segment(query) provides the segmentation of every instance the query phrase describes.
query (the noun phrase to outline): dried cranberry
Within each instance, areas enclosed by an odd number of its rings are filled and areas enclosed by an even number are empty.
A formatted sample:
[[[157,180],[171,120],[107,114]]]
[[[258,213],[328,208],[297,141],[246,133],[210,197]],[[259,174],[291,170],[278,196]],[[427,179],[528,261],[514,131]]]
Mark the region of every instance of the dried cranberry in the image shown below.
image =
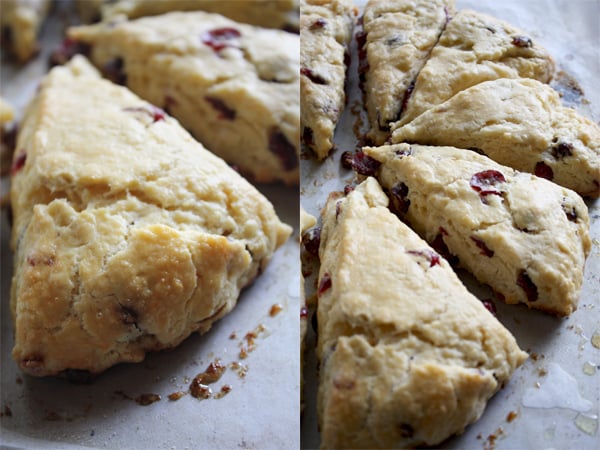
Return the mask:
[[[573,144],[562,141],[559,141],[555,138],[551,147],[551,154],[557,159],[562,159],[569,156],[572,156],[574,147]]]
[[[300,310],[300,317],[303,318],[307,318],[308,316],[308,308],[306,306],[302,306]]]
[[[319,248],[320,244],[320,235],[321,231],[320,227],[313,227],[305,232],[302,236],[302,243],[306,251],[314,255],[318,255]]]
[[[374,176],[381,164],[380,162],[361,151],[354,153],[351,163],[353,169],[358,173],[365,176]]]
[[[539,177],[551,180],[553,179],[553,172],[552,168],[545,163],[541,161],[536,164],[534,171],[534,174]]]
[[[436,253],[428,249],[424,249],[422,250],[408,250],[407,253],[413,255],[415,255],[426,258],[429,262],[429,267],[432,267],[440,264],[440,256]]]
[[[350,192],[354,191],[356,186],[353,184],[348,184],[344,186],[344,195],[348,195]]]
[[[412,148],[410,147],[407,149],[399,150],[395,150],[394,153],[395,157],[399,158],[400,159],[406,156],[408,156],[412,155]]]
[[[219,112],[218,119],[234,120],[236,116],[236,111],[228,107],[221,99],[211,96],[205,96],[204,99],[209,103],[210,103],[213,108]]]
[[[325,272],[319,284],[317,292],[319,296],[321,295],[329,289],[330,289],[332,285],[332,281],[329,274]]]
[[[578,214],[577,211],[574,206],[569,206],[564,203],[564,198],[562,203],[561,206],[568,220],[573,222],[577,222],[578,218]]]
[[[303,141],[306,145],[310,146],[314,145],[314,141],[313,130],[309,127],[304,127],[303,130],[302,137]]]
[[[457,256],[451,254],[443,238],[444,234],[446,237],[448,234],[444,228],[440,227],[439,232],[431,243],[432,248],[441,255],[448,261],[451,266],[458,266],[459,260]]]
[[[208,31],[203,34],[201,39],[204,44],[210,47],[216,52],[218,52],[224,48],[232,46],[230,41],[237,38],[241,36],[240,32],[237,29],[225,27]]]
[[[273,127],[270,132],[269,139],[269,150],[277,156],[285,170],[291,170],[297,167],[299,163],[295,148],[286,137],[277,127]]]
[[[107,78],[113,82],[120,85],[125,85],[127,81],[127,76],[124,69],[124,62],[122,58],[116,57],[106,63],[103,68],[103,71]]]
[[[502,195],[502,191],[498,190],[495,186],[499,183],[507,182],[504,176],[501,172],[494,170],[488,170],[476,173],[471,177],[470,184],[471,188],[479,193],[480,197],[482,197],[489,195]]]
[[[521,270],[518,275],[517,280],[517,285],[524,291],[529,302],[535,302],[538,298],[538,291],[536,285],[533,283],[528,274],[525,270]]]
[[[20,151],[13,160],[11,168],[11,176],[13,176],[21,170],[24,166],[26,162],[27,156],[26,152],[24,151]]]
[[[533,44],[532,40],[528,37],[524,36],[514,36],[511,43],[517,47],[524,48],[530,48],[534,45]]]
[[[352,169],[353,152],[349,151],[344,151],[342,154],[340,159],[342,167],[345,169],[350,170]]]
[[[310,79],[310,81],[316,84],[323,85],[327,84],[327,80],[326,80],[320,75],[315,73],[312,69],[304,67],[303,66],[300,70],[301,75],[303,75]]]
[[[310,29],[313,30],[321,29],[325,27],[327,25],[327,21],[326,20],[322,18],[318,18],[317,20],[310,25]]]
[[[470,238],[476,245],[480,250],[480,254],[488,257],[492,257],[494,255],[494,251],[488,248],[484,241],[474,237],[470,237]]]
[[[482,302],[485,308],[489,311],[495,316],[497,316],[497,310],[495,304],[492,300],[487,299],[483,299]]]
[[[140,107],[128,107],[123,109],[123,111],[132,112],[142,112],[147,114],[151,116],[154,123],[161,120],[165,120],[165,112],[161,109],[153,105],[149,105]]]
[[[391,188],[389,197],[391,202],[390,209],[394,212],[398,214],[406,214],[411,203],[408,197],[409,189],[407,185],[401,182]]]

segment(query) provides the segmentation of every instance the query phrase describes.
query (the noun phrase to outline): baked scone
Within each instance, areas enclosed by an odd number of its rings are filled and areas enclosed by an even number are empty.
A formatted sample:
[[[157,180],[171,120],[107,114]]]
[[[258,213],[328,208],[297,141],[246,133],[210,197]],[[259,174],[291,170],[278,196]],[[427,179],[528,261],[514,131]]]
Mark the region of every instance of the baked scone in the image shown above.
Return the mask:
[[[402,110],[413,88],[415,79],[429,56],[454,10],[454,0],[369,0],[364,9],[362,20],[363,30],[359,38],[360,74],[370,126],[368,137],[375,145],[382,145],[390,135],[390,123],[398,121]]]
[[[283,29],[292,32],[298,32],[299,16],[299,0],[167,0],[119,0],[115,1],[105,1],[105,5],[102,9],[102,20],[111,20],[120,15],[124,15],[131,19],[147,16],[159,15],[174,11],[204,11],[223,15],[235,21],[263,27]]]
[[[481,83],[460,92],[446,101],[426,111],[409,123],[395,130],[391,142],[412,142],[421,144],[440,145],[477,149],[498,163],[547,178],[584,196],[598,197],[600,193],[600,127],[571,108],[562,106],[559,94],[548,85],[532,79],[499,79]]]
[[[0,24],[2,31],[2,46],[21,63],[28,61],[38,52],[39,48],[37,40],[40,29],[49,11],[51,3],[50,0],[2,0],[1,5]]]
[[[445,101],[460,91],[484,81],[502,78],[532,78],[545,83],[551,80],[555,67],[553,59],[547,51],[522,31],[505,22],[488,15],[464,9],[457,12],[447,25],[418,76],[411,94],[408,97],[398,122],[391,125],[392,130],[409,122],[428,109]]]
[[[475,152],[451,147],[436,147],[402,144],[363,148],[366,155],[382,164],[376,169],[376,176],[389,194],[394,210],[411,225],[414,230],[441,252],[457,257],[460,264],[469,271],[481,282],[488,285],[507,303],[525,303],[529,307],[562,316],[568,315],[576,309],[581,289],[585,261],[591,247],[588,211],[585,203],[577,193],[531,174],[516,171]]]
[[[345,197],[340,194],[330,196],[322,213],[323,224],[319,251],[321,262],[318,291],[318,356],[321,364],[318,397],[318,409],[322,448],[412,448],[423,445],[432,446],[463,430],[481,416],[487,402],[509,379],[513,372],[528,356],[519,348],[513,337],[485,307],[481,301],[468,292],[448,263],[386,208],[389,201],[374,178],[368,178]]]
[[[346,72],[348,68],[349,46],[352,36],[356,16],[358,11],[351,0],[302,0],[301,7],[300,34],[301,40],[300,73],[301,122],[303,143],[313,151],[320,160],[326,158],[334,145],[333,139],[336,126],[343,111],[346,99],[345,92]]]
[[[226,163],[202,147],[174,119],[122,87],[103,79],[82,56],[76,56],[68,65],[50,70],[24,117],[13,162],[11,197],[14,219],[11,244],[15,252],[15,269],[11,290],[11,306],[15,324],[14,359],[27,374],[42,376],[84,371],[96,374],[117,363],[141,361],[146,352],[176,346],[193,332],[206,332],[214,322],[232,310],[242,289],[264,269],[274,250],[288,238],[292,229],[279,220],[270,202]]]
[[[299,85],[299,35],[282,31],[255,27],[234,22],[220,15],[201,12],[175,12],[164,15],[69,28],[68,37],[91,47],[91,59],[95,65],[149,102],[164,108],[210,150],[239,168],[241,172],[259,182],[281,181],[291,186],[299,183],[300,126]]]

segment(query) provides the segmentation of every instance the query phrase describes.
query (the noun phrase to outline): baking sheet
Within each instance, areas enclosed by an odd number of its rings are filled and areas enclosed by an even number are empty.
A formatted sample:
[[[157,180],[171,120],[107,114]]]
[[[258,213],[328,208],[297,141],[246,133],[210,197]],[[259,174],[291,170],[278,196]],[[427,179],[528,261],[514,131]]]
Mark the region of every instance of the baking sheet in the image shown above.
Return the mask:
[[[510,382],[491,399],[481,419],[467,429],[463,435],[452,438],[440,447],[446,449],[575,449],[600,449],[600,434],[598,430],[598,417],[600,406],[600,200],[588,201],[593,246],[586,265],[585,278],[578,310],[568,318],[560,319],[520,306],[507,306],[495,300],[499,319],[515,336],[521,347],[530,353],[530,358],[514,374]],[[563,1],[539,0],[508,0],[498,1],[457,0],[457,9],[467,8],[494,15],[526,31],[534,40],[547,48],[556,60],[558,69],[566,72],[566,79],[572,78],[582,87],[586,101],[577,104],[577,109],[597,122],[600,118],[600,29],[600,2],[596,0]],[[348,103],[335,135],[337,149],[325,162],[319,163],[305,155],[302,161],[301,203],[306,211],[317,217],[330,191],[340,190],[354,179],[353,174],[341,167],[340,156],[343,151],[359,149],[354,129],[366,130],[367,119],[362,109],[356,74],[358,58],[355,39],[351,47],[352,63],[348,88]],[[315,337],[309,325],[305,371],[305,404],[301,428],[301,448],[318,448],[319,442],[316,413],[317,365],[314,353]],[[491,292],[461,271],[461,278],[473,293],[484,300],[494,298]],[[313,264],[307,266],[306,292],[309,297],[314,296],[317,271]],[[354,1],[362,8],[367,1]]]
[[[299,207],[298,188],[262,185],[258,188],[272,201],[280,218],[295,228],[291,238],[275,254],[267,269],[242,295],[236,308],[203,336],[193,335],[176,349],[150,354],[143,363],[119,365],[110,369],[89,385],[78,385],[54,378],[39,379],[23,375],[10,356],[13,332],[8,303],[13,259],[8,246],[10,230],[5,209],[0,213],[1,331],[0,354],[0,448],[68,449],[77,448],[164,449],[296,449],[300,447],[299,426],[299,250],[298,239]],[[12,103],[19,115],[35,91],[40,76],[46,72],[49,53],[61,40],[68,2],[60,2],[58,9],[44,28],[41,54],[25,66],[18,67],[3,61],[0,70],[0,94]],[[212,386],[214,394],[226,386],[232,390],[222,397],[200,400],[188,395],[176,401],[167,400],[169,394],[187,390],[191,380],[217,359],[227,367],[223,377]],[[143,394],[160,394],[160,401],[144,406],[135,401]],[[255,349],[242,358],[240,353],[248,344],[247,333],[255,333]],[[3,178],[1,195],[7,192],[9,181]]]

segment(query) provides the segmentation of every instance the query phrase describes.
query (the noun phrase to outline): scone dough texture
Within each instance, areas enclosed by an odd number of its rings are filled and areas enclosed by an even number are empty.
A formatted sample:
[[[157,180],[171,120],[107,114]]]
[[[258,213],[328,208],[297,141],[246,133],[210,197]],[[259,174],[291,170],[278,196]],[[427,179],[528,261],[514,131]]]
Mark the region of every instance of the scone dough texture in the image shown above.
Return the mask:
[[[119,20],[69,29],[68,36],[91,47],[91,59],[100,70],[117,67],[117,79],[147,101],[165,109],[208,148],[257,182],[280,181],[290,185],[298,185],[300,139],[299,64],[300,44],[298,35],[278,30],[260,28],[232,21],[220,15],[201,12],[175,12],[167,14],[128,21]]]
[[[304,144],[314,151],[318,159],[325,159],[334,145],[333,139],[336,126],[345,106],[345,84],[349,53],[349,46],[353,31],[357,10],[351,0],[302,0],[301,5],[301,55],[300,59],[301,115],[302,137]]]
[[[413,89],[415,80],[437,42],[451,15],[454,11],[454,0],[369,0],[365,7],[362,19],[362,31],[359,36],[360,74],[370,126],[369,139],[377,145],[383,144],[389,136],[391,123],[398,121],[403,107]]]
[[[375,175],[390,196],[393,208],[415,231],[448,257],[454,257],[481,282],[488,285],[507,303],[525,303],[528,307],[538,309],[561,316],[568,315],[576,309],[581,291],[585,261],[591,247],[588,211],[584,201],[577,193],[531,174],[515,171],[473,151],[447,147],[397,144],[363,148],[365,154],[381,163]]]
[[[268,200],[223,161],[206,150],[165,113],[123,88],[103,79],[83,57],[78,56],[66,66],[54,68],[42,82],[38,94],[27,109],[18,138],[18,151],[14,154],[11,199],[14,215],[12,245],[15,252],[15,270],[11,291],[11,307],[15,323],[15,343],[12,356],[26,373],[39,376],[82,370],[97,373],[117,363],[141,361],[147,351],[174,347],[193,332],[203,332],[234,307],[241,289],[250,283],[266,266],[274,250],[288,238],[292,229],[280,222]]]
[[[8,50],[21,64],[31,59],[38,52],[39,48],[37,40],[41,26],[47,15],[51,5],[50,0],[2,0],[1,5],[0,24],[3,34],[2,43]]]
[[[507,382],[513,372],[526,358],[511,335],[462,284],[446,261],[389,211],[387,198],[374,178],[368,178],[345,197],[341,193],[331,195],[322,213],[318,310],[318,354],[321,364],[318,409],[322,448],[411,448],[422,445],[433,446],[458,433],[480,417],[489,398]]]
[[[432,145],[442,145],[477,149],[498,163],[549,179],[584,196],[598,197],[600,193],[600,127],[571,108],[562,106],[559,94],[548,85],[532,79],[499,79],[481,83],[460,92],[446,101],[428,110],[406,125],[395,130],[391,142],[409,142]]]
[[[411,121],[427,110],[447,100],[459,92],[484,81],[502,78],[531,78],[547,84],[551,79],[555,69],[554,61],[546,49],[541,46],[522,31],[505,22],[484,14],[465,9],[458,11],[445,28],[426,63],[419,73],[412,92],[403,108],[399,121],[391,125],[391,131]]]

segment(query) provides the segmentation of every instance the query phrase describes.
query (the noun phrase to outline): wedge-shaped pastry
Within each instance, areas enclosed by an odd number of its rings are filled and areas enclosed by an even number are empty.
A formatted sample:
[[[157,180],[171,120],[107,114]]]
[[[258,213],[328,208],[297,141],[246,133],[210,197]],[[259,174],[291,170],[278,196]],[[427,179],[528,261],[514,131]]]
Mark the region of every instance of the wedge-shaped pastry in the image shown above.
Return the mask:
[[[388,200],[374,178],[369,178],[346,196],[330,196],[322,214],[323,224],[320,249],[321,265],[318,292],[318,354],[321,364],[318,404],[322,448],[413,448],[420,445],[433,446],[462,431],[481,416],[487,402],[509,379],[513,372],[528,356],[519,349],[513,337],[484,306],[481,301],[468,292],[446,261],[387,209]]]
[[[551,180],[583,195],[597,197],[600,193],[600,127],[571,108],[562,106],[559,94],[549,86],[532,79],[499,79],[481,83],[460,92],[448,100],[428,110],[406,125],[395,130],[391,142],[409,142],[434,145],[445,145],[463,148],[476,148],[495,161],[521,171],[526,171]]]
[[[14,359],[25,372],[37,376],[86,371],[97,373],[116,363],[141,361],[147,351],[174,347],[193,332],[204,332],[234,307],[241,290],[263,270],[275,249],[287,239],[292,229],[281,223],[268,200],[223,161],[205,149],[164,112],[142,100],[124,88],[103,79],[83,57],[78,56],[67,66],[54,68],[44,80],[23,121],[14,158],[11,197],[14,214],[12,244],[16,254],[10,304],[15,322]]]
[[[429,58],[417,77],[412,94],[408,97],[398,122],[392,125],[392,130],[409,122],[428,109],[445,101],[460,91],[484,81],[502,78],[532,78],[545,83],[550,81],[554,72],[554,61],[547,51],[522,31],[502,21],[487,15],[468,10],[461,10],[449,22]]]
[[[516,171],[475,152],[451,147],[433,147],[403,144],[363,148],[365,154],[381,163],[376,172],[377,177],[390,196],[393,209],[423,237],[441,252],[457,257],[460,265],[472,272],[479,281],[488,285],[507,303],[524,303],[528,306],[558,315],[567,315],[576,309],[582,283],[585,260],[590,251],[589,222],[587,207],[578,194],[535,175]]]
[[[299,13],[299,0],[167,0],[125,0],[109,1],[105,0],[105,5],[102,9],[102,20],[109,21],[120,15],[124,15],[131,19],[147,16],[153,16],[175,11],[203,11],[220,14],[239,22],[270,28],[279,28],[298,33]]]
[[[390,135],[390,123],[398,121],[400,114],[413,88],[414,82],[454,10],[454,0],[369,0],[365,7],[362,19],[363,30],[359,40],[359,49],[361,58],[360,73],[370,125],[369,138],[377,145],[383,144]]]
[[[283,181],[287,184],[297,184],[299,175],[300,120],[299,93],[299,36],[279,30],[265,29],[237,23],[219,15],[200,12],[176,12],[129,21],[103,23],[69,29],[68,36],[91,47],[91,59],[97,66],[149,102],[162,107],[173,116],[210,150],[239,168],[241,172],[259,182]]]
[[[352,35],[357,9],[351,0],[303,0],[301,4],[301,56],[300,60],[301,114],[302,137],[304,144],[311,148],[319,159],[325,159],[334,145],[333,139],[336,126],[345,106],[345,83],[349,52],[348,48]]]
[[[49,11],[51,3],[50,0],[2,0],[1,5],[0,24],[2,31],[2,44],[8,51],[13,56],[22,64],[35,56],[39,49],[37,40],[40,29]]]

